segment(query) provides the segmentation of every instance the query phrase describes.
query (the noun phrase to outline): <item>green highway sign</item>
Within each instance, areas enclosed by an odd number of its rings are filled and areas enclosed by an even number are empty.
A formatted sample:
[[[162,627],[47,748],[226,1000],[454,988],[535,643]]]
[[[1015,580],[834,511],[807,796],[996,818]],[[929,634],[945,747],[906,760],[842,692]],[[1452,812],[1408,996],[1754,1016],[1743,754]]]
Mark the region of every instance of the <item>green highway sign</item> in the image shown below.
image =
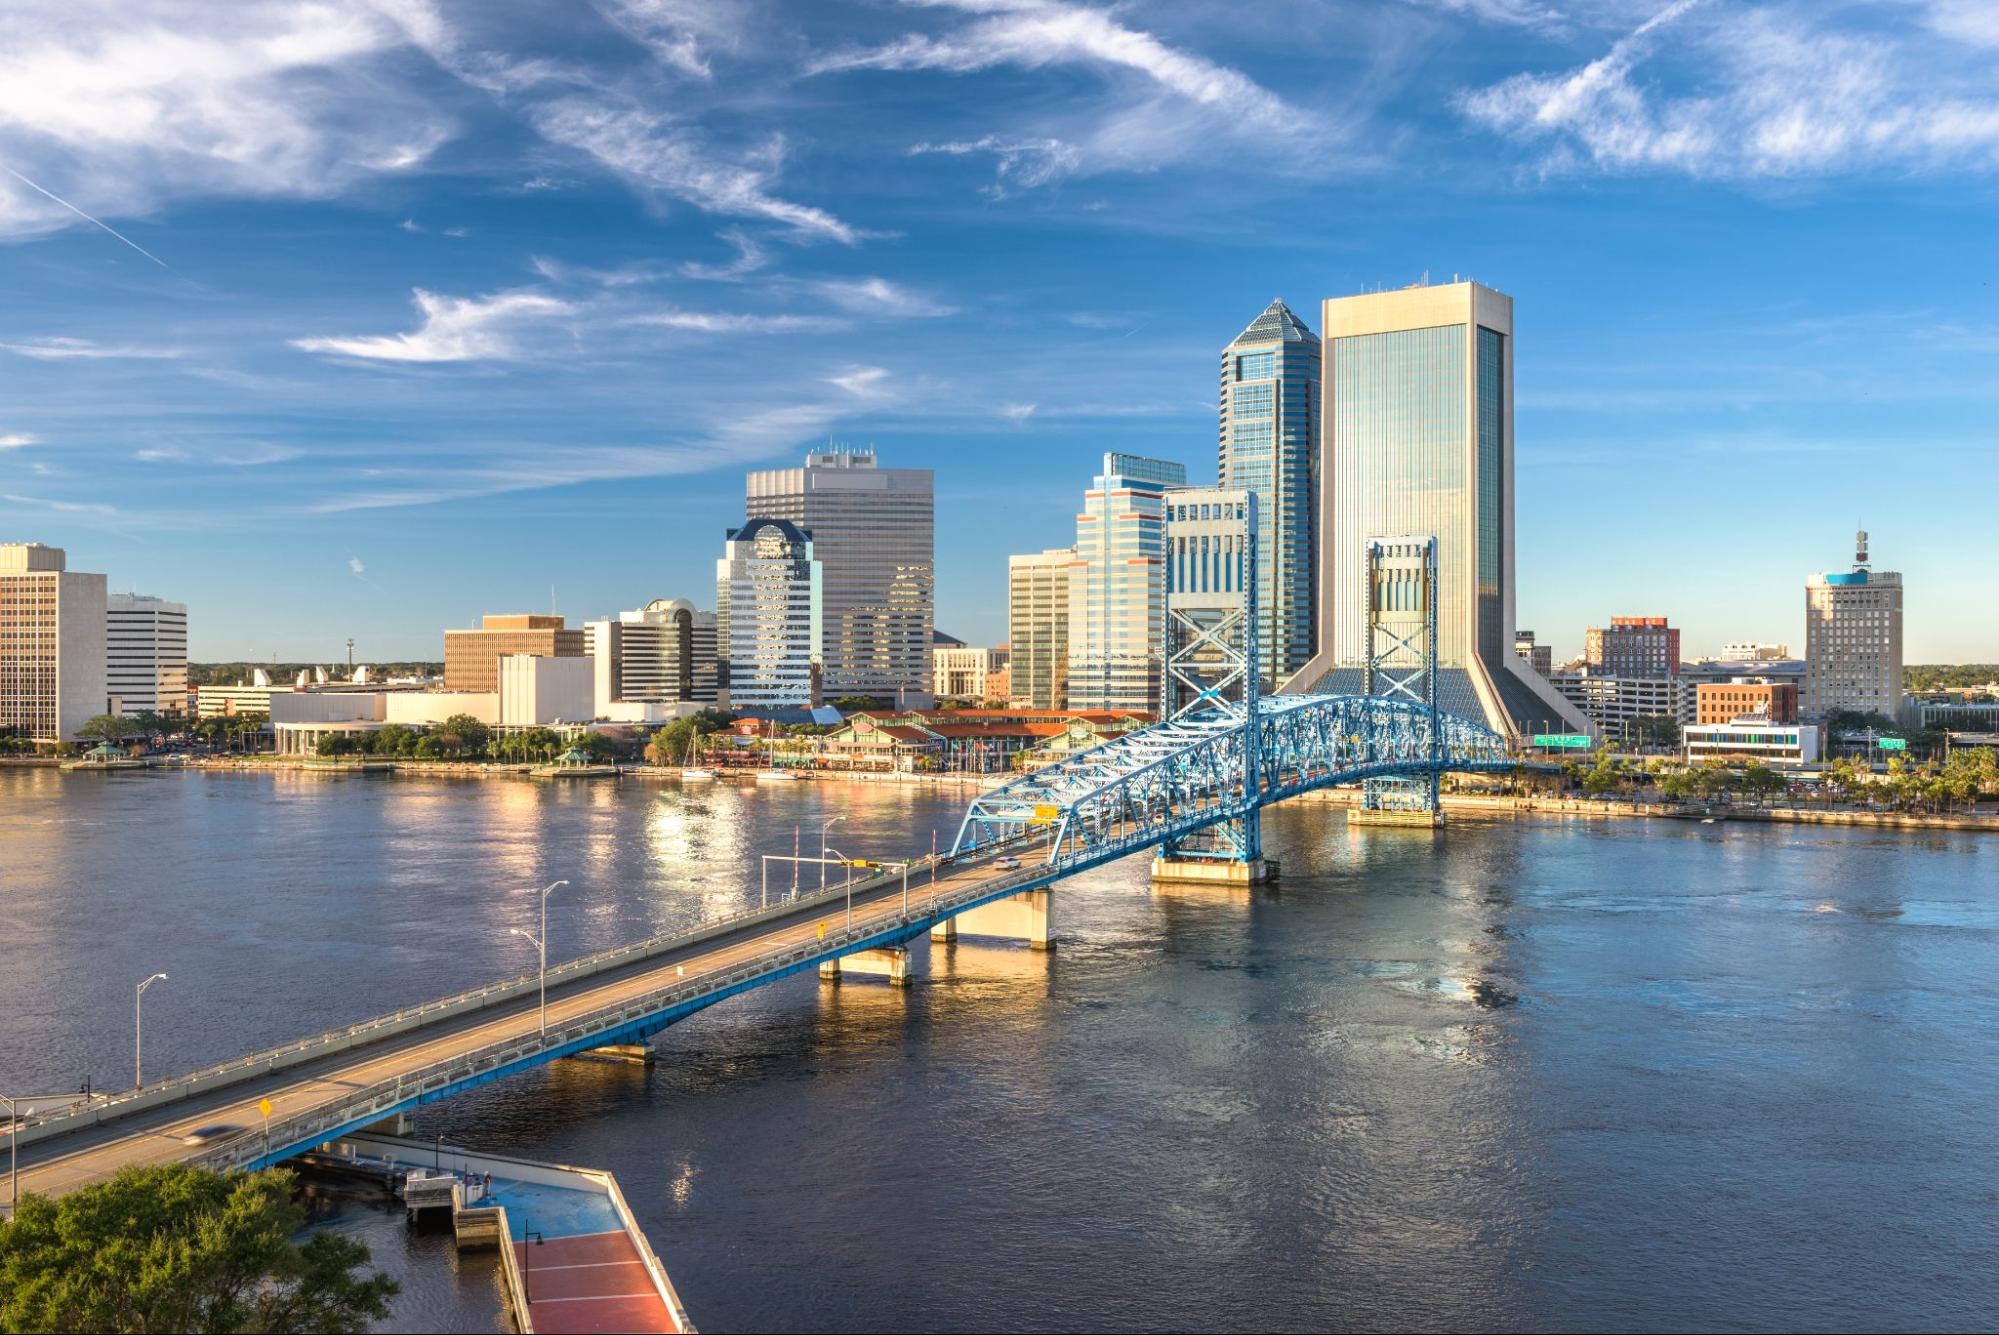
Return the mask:
[[[1907,747],[1906,740],[1901,738],[1887,737],[1877,738],[1877,747],[1881,750],[1890,750],[1905,751]]]
[[[1539,747],[1562,749],[1588,749],[1591,743],[1588,735],[1570,734],[1536,734],[1533,739],[1534,746]]]

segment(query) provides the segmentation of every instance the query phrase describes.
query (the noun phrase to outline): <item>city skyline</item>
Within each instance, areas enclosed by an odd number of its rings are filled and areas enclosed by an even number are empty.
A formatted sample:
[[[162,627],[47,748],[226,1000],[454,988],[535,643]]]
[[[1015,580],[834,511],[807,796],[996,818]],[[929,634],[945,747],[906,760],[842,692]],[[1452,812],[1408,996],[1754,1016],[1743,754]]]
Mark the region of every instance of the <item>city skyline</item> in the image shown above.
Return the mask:
[[[67,547],[78,567],[189,607],[192,657],[305,659],[435,657],[438,627],[554,605],[574,623],[700,588],[751,469],[790,465],[831,440],[937,473],[937,625],[974,644],[1004,637],[1006,555],[1068,542],[1075,496],[1106,449],[1179,460],[1210,483],[1215,355],[1274,295],[1305,312],[1320,300],[1466,272],[1518,299],[1518,619],[1566,658],[1609,609],[1654,608],[1685,628],[1690,655],[1750,637],[1803,642],[1798,579],[1834,562],[1857,525],[1910,581],[1909,662],[1999,658],[1991,620],[1945,614],[1980,602],[1999,539],[1937,519],[1939,477],[1969,496],[1991,488],[1989,322],[1980,281],[1993,137],[1926,135],[1988,61],[1994,34],[1944,2],[1864,15],[1799,5],[1319,6],[1291,21],[1064,4],[837,6],[697,21],[607,1],[551,47],[546,16],[407,6],[400,19],[367,8],[337,32],[306,6],[126,8],[134,42],[167,21],[204,61],[150,68],[27,7],[12,17],[0,231],[13,299],[0,324],[0,537]],[[98,115],[66,78],[150,109],[149,136]],[[1867,72],[1858,103],[1812,92],[1827,62]],[[250,173],[228,128],[268,131],[268,169]],[[210,78],[215,107],[166,115],[195,77]],[[252,40],[283,35],[314,56],[288,64]],[[324,91],[380,90],[366,113]]]

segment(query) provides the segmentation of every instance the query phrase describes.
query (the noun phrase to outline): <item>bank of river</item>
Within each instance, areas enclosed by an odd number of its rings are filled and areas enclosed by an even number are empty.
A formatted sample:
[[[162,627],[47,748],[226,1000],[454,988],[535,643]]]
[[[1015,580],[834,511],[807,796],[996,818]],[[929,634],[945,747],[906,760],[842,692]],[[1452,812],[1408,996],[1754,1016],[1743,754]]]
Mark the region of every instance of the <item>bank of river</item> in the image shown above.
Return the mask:
[[[1060,948],[1046,957],[1002,943],[919,944],[915,988],[798,978],[728,1002],[660,1036],[652,1069],[567,1061],[422,1111],[417,1132],[497,1152],[612,1170],[698,1321],[708,1329],[1555,1328],[1941,1329],[1999,1325],[1989,1268],[1999,1246],[1991,1109],[1999,1105],[1999,841],[1959,832],[1462,814],[1442,833],[1348,827],[1337,807],[1292,804],[1266,822],[1285,879],[1253,893],[1153,887],[1139,858],[1076,877],[1056,897]],[[0,775],[0,1089],[57,1089],[130,1079],[131,982],[168,971],[146,997],[148,1069],[184,1068],[527,968],[538,886],[569,879],[549,901],[552,957],[577,954],[737,909],[758,894],[757,854],[787,852],[836,814],[831,841],[854,857],[892,856],[953,832],[964,797],[911,784],[469,784],[409,775],[340,783],[297,772],[77,776],[24,767]],[[348,1201],[327,1218],[364,1236],[407,1284],[394,1329],[462,1329],[497,1320],[489,1270]]]

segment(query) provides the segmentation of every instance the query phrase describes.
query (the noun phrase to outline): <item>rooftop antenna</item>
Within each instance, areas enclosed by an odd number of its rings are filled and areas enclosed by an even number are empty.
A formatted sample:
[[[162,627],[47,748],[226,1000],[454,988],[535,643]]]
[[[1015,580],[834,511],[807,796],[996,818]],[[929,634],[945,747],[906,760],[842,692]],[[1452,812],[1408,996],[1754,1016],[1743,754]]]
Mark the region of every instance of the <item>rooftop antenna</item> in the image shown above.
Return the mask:
[[[354,665],[354,641],[352,637],[346,638],[347,658],[347,666],[349,667],[351,676]]]
[[[557,615],[556,596],[556,589],[553,582],[550,587],[550,599],[551,615]]]

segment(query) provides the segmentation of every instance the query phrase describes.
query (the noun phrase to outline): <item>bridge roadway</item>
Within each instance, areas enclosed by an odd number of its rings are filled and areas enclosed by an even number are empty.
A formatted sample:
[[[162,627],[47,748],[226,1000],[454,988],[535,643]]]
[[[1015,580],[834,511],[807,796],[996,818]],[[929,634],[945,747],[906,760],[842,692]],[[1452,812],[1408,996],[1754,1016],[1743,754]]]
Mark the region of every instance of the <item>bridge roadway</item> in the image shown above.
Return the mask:
[[[991,865],[1007,848],[940,861],[933,884],[928,858],[910,863],[907,879],[894,870],[854,884],[851,929],[847,924],[847,896],[841,886],[611,954],[643,952],[582,978],[549,972],[547,1036],[539,1031],[536,974],[508,983],[505,999],[457,1010],[432,1002],[441,1015],[396,1033],[314,1056],[313,1041],[280,1050],[282,1065],[175,1078],[147,1089],[170,1092],[178,1081],[186,1094],[121,1112],[120,1102],[145,1102],[129,1094],[65,1115],[23,1119],[20,1190],[58,1196],[133,1165],[191,1162],[219,1168],[269,1164],[356,1127],[557,1057],[612,1044],[635,1042],[719,1000],[857,950],[912,941],[933,924],[975,906],[1045,884],[1078,868],[1049,866],[1022,840],[1023,868],[1003,872]],[[199,1127],[227,1124],[242,1130],[203,1147],[190,1147],[182,1139]],[[264,1098],[272,1104],[268,1126],[258,1104]]]

